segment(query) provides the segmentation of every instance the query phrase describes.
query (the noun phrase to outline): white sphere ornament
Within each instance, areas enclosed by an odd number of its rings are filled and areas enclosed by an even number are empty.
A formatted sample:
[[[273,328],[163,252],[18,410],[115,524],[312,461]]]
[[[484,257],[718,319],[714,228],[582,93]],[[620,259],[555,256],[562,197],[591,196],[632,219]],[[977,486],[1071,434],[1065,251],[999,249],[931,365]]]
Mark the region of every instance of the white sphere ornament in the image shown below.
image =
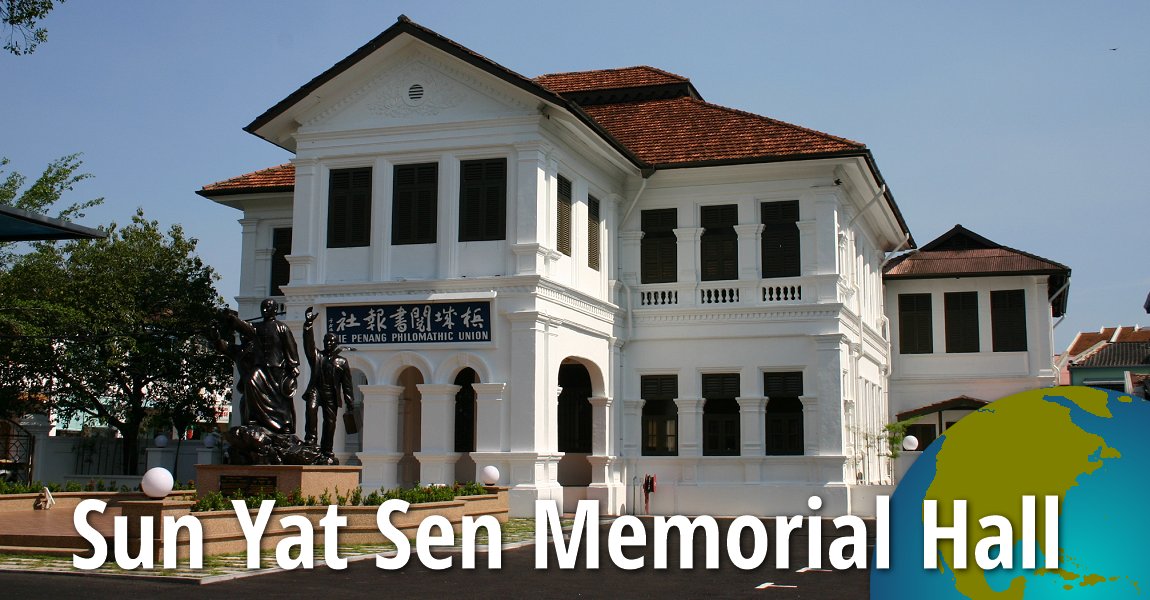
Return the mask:
[[[150,498],[155,499],[161,499],[167,496],[172,490],[174,486],[174,477],[168,470],[162,467],[155,467],[150,469],[143,475],[140,486],[144,494]]]
[[[483,468],[481,475],[482,482],[486,485],[495,485],[500,480],[500,472],[498,468],[491,465],[489,465]]]
[[[169,438],[163,434],[158,434],[154,439],[154,443],[155,447],[160,448],[164,448],[168,446],[169,442]]]
[[[903,439],[902,446],[904,450],[909,451],[916,451],[919,447],[919,441],[916,437],[912,435],[908,435]]]
[[[202,439],[203,446],[206,448],[213,448],[217,445],[218,441],[218,437],[216,433],[207,433]]]

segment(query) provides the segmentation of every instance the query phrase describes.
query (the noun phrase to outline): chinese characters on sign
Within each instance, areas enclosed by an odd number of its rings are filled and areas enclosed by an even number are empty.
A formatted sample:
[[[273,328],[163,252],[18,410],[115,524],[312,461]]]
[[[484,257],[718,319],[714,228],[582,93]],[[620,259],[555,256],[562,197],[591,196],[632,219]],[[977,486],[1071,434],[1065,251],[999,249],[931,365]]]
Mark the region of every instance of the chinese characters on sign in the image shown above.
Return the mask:
[[[334,334],[339,344],[387,344],[420,343],[486,342],[491,340],[490,301],[474,301],[470,302],[383,304],[327,307],[327,331]]]

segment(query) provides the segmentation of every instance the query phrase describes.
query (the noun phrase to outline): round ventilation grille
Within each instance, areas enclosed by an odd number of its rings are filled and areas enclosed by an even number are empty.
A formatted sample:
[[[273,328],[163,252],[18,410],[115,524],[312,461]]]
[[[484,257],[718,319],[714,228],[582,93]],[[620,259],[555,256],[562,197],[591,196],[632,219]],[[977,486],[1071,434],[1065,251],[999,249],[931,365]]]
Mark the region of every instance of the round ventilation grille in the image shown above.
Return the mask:
[[[424,99],[425,89],[421,84],[412,84],[407,91],[407,98],[410,103],[415,104],[420,102]]]

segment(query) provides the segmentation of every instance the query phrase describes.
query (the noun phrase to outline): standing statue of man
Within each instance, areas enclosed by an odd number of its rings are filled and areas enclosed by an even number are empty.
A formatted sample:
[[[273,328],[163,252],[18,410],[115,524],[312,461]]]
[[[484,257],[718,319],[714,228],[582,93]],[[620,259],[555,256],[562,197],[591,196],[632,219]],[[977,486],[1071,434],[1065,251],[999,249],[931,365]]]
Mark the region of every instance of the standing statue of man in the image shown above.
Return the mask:
[[[338,410],[346,404],[349,408],[353,405],[351,370],[347,360],[340,355],[341,350],[334,334],[328,333],[323,337],[323,350],[317,350],[314,335],[314,322],[318,316],[310,306],[305,313],[304,332],[304,349],[311,371],[310,381],[304,395],[306,404],[305,423],[305,443],[315,444],[317,436],[317,420],[319,409],[322,408],[323,428],[319,446],[322,454],[329,459],[333,459],[333,441]]]
[[[295,435],[296,421],[294,400],[299,372],[299,360],[297,346],[293,335],[287,325],[276,320],[278,303],[269,297],[260,304],[262,320],[254,324],[241,319],[234,313],[228,312],[226,318],[241,337],[241,344],[217,343],[217,348],[236,362],[241,375],[242,410],[244,425],[262,427],[275,434]]]

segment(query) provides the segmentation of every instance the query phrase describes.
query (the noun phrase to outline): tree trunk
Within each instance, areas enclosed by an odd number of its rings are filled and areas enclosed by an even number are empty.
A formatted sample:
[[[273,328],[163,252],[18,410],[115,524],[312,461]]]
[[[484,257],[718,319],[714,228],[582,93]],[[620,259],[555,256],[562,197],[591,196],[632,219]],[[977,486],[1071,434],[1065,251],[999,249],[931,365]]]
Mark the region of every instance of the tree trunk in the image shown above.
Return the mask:
[[[139,435],[140,423],[130,424],[129,422],[122,433],[123,437],[123,452],[122,461],[123,471],[125,475],[138,475],[139,471],[138,467],[139,461]]]

